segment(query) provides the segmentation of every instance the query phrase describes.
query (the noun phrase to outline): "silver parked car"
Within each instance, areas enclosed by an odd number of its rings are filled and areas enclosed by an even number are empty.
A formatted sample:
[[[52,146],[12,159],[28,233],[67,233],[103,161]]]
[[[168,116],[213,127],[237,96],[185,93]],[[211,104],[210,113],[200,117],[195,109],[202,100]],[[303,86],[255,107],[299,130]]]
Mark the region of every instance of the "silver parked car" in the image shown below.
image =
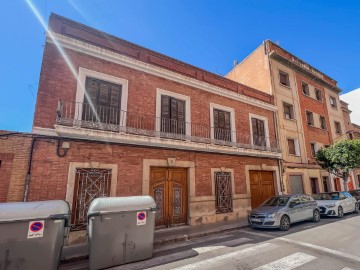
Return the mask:
[[[310,196],[303,194],[296,194],[294,195],[282,195],[271,197],[259,207],[254,209],[249,213],[248,220],[250,226],[258,228],[278,228],[281,230],[285,231],[290,228],[290,224],[306,220],[311,220],[314,222],[320,222],[320,211],[316,201]]]

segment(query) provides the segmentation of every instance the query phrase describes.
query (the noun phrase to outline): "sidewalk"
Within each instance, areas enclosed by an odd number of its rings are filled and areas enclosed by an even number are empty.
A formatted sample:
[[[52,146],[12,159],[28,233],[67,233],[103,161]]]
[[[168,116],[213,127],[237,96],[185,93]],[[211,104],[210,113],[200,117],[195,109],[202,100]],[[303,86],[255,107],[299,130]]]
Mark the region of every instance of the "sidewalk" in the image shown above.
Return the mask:
[[[247,219],[246,218],[233,221],[229,221],[210,224],[201,225],[195,226],[184,226],[165,229],[156,230],[154,234],[154,246],[157,246],[172,242],[184,241],[190,239],[198,237],[202,237],[208,235],[244,228],[248,226]],[[85,259],[88,255],[88,248],[87,243],[79,245],[67,246],[63,248],[62,257],[67,261],[75,261],[78,259]]]

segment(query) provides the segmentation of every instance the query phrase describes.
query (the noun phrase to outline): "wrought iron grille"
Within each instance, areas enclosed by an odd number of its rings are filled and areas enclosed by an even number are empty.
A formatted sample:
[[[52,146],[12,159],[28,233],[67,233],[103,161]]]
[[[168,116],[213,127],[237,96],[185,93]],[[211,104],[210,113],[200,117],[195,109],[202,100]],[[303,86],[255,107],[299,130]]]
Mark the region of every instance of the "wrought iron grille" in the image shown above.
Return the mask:
[[[216,207],[216,213],[225,213],[232,212],[233,209],[232,204],[232,199],[231,178],[231,173],[229,172],[215,172],[215,185]]]
[[[76,169],[76,179],[74,195],[73,207],[72,230],[82,230],[86,229],[87,219],[87,215],[88,209],[91,203],[95,198],[102,197],[108,197],[110,194],[110,188],[111,176],[112,172],[111,169],[82,169]]]

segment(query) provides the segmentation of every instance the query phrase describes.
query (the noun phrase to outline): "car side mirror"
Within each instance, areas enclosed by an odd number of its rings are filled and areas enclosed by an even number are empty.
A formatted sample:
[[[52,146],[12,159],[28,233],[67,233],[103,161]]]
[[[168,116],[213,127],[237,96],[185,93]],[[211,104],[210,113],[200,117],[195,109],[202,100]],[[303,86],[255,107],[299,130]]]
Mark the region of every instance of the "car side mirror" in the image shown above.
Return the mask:
[[[296,206],[295,202],[290,202],[289,208],[294,208],[295,204]]]

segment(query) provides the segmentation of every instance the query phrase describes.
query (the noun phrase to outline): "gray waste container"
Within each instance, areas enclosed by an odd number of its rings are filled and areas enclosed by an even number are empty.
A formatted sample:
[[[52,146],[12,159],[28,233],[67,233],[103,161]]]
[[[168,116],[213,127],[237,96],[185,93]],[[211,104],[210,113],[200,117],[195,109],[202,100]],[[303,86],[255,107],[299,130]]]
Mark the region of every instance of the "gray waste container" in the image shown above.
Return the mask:
[[[90,269],[100,269],[137,261],[144,260],[152,257],[155,222],[155,217],[156,205],[152,197],[148,196],[135,196],[131,197],[117,197],[97,198],[91,204],[88,211],[88,228],[89,250],[89,265]]]
[[[4,269],[8,270],[13,269],[58,269],[62,246],[67,232],[66,228],[69,224],[69,220],[70,212],[68,203],[59,199],[54,201],[25,202],[5,203],[0,203],[0,270]]]

